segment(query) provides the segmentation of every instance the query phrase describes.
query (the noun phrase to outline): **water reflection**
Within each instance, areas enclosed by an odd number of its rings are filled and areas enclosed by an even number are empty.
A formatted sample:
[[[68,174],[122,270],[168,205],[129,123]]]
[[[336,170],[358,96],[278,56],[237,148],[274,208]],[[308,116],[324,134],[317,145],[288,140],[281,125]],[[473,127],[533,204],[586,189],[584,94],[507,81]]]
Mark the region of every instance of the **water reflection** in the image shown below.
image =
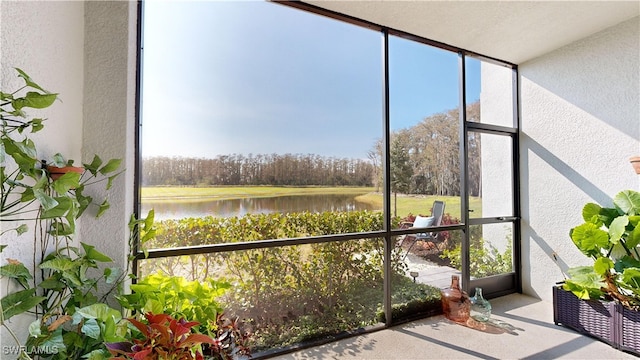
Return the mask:
[[[143,198],[142,210],[143,214],[153,208],[155,212],[155,219],[159,220],[209,216],[222,217],[242,216],[251,213],[287,213],[307,211],[312,212],[335,211],[377,210],[374,206],[356,200],[355,198],[358,194],[325,194],[321,195],[308,195],[237,199],[190,202],[160,203],[146,204]]]

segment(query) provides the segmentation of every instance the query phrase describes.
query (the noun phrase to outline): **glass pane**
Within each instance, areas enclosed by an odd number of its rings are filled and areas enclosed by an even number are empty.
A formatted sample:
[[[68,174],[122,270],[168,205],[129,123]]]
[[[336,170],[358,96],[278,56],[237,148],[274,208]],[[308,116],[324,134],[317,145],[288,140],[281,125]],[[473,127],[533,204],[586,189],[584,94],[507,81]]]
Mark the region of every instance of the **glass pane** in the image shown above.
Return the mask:
[[[474,132],[468,132],[469,188],[469,198],[470,218],[513,216],[513,173],[512,140],[510,136],[498,135]]]
[[[338,233],[354,233],[372,231],[383,228],[383,217],[382,212],[365,212],[351,211],[349,212],[303,212],[287,214],[249,214],[242,217],[223,218],[210,216],[206,217],[156,221],[157,235],[151,240],[141,245],[145,250],[191,246],[240,242],[286,238],[293,238],[328,235]]]
[[[468,106],[467,121],[510,127],[515,127],[513,89],[514,84],[513,77],[513,70],[509,67],[494,64],[469,57],[465,57],[466,75],[466,95]]]
[[[459,110],[458,59],[457,54],[405,39],[389,36],[389,62],[390,120],[391,136],[390,140],[391,200],[391,214],[399,219],[399,224],[412,222],[417,214],[427,217],[434,216],[435,221],[428,226],[435,226],[460,222],[459,122]],[[431,212],[436,200],[443,201],[445,205],[443,214]]]
[[[382,211],[382,195],[376,191],[376,166],[368,153],[382,135],[381,57],[380,33],[269,2],[145,2],[144,54],[142,68],[142,214],[154,208],[157,220],[176,220],[212,216],[222,221],[255,223],[251,216],[275,215],[269,221],[288,214],[303,214],[377,212]],[[280,239],[305,235],[287,230],[267,233],[256,227],[246,226],[243,232],[224,237],[224,230],[207,236],[229,241],[255,239],[254,232]],[[356,226],[326,228],[327,233],[350,231]],[[204,244],[212,241],[199,239]]]
[[[227,283],[227,287],[215,298],[226,315],[239,318],[251,331],[250,344],[254,357],[263,351],[305,341],[323,338],[383,321],[383,268],[382,264],[383,242],[378,239],[364,239],[318,244],[302,245],[211,254],[140,260],[140,276],[143,280],[148,275],[179,276],[204,284],[211,280]]]
[[[392,268],[394,272],[392,278],[392,301],[393,321],[395,322],[420,315],[432,315],[441,313],[441,304],[440,289],[449,287],[451,283],[451,275],[461,275],[460,247],[462,236],[462,230],[435,232],[431,238],[415,237],[409,235],[397,237],[392,257]]]
[[[497,224],[474,225],[469,227],[470,235],[470,273],[472,279],[487,277],[493,275],[508,273],[513,272],[513,223],[499,223]]]
[[[429,239],[421,238],[416,239],[408,236],[399,243],[403,252],[403,258],[407,267],[407,274],[412,271],[418,272],[417,281],[434,286],[438,288],[444,288],[450,285],[452,274],[460,275],[461,265],[460,246],[463,234],[462,230],[455,230],[451,231],[442,231],[434,233],[434,237]]]

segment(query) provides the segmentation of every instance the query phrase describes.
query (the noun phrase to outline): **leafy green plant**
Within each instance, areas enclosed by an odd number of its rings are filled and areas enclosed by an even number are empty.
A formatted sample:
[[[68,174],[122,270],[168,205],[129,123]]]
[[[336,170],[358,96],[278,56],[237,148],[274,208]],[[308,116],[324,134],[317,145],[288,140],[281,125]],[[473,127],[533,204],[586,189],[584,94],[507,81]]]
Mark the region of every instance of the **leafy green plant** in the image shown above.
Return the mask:
[[[213,336],[214,344],[205,344],[203,347],[203,352],[206,357],[213,360],[234,360],[247,359],[251,357],[251,351],[248,345],[251,334],[244,329],[244,324],[237,318],[231,319],[219,313],[216,320],[217,328]]]
[[[227,312],[238,316],[253,329],[250,340],[253,352],[283,346],[323,336],[333,335],[375,323],[378,308],[383,298],[383,241],[379,239],[354,239],[347,241],[278,247],[148,260],[141,265],[142,274],[159,272],[171,276],[183,275],[202,282],[212,277],[218,278],[221,274],[233,284],[233,290],[222,295],[219,300]],[[383,225],[382,213],[367,211],[311,213],[307,212],[283,214],[250,214],[242,217],[222,218],[209,217],[162,221],[158,223],[158,237],[147,245],[151,247],[171,247],[306,236],[315,236],[338,233],[355,233],[379,230]],[[394,248],[392,272],[405,275],[400,249]]]
[[[178,276],[167,276],[157,273],[146,276],[131,287],[132,294],[122,295],[117,297],[123,307],[132,311],[136,314],[164,314],[173,318],[193,320],[192,329],[195,333],[207,335],[213,339],[213,343],[207,344],[202,349],[208,358],[219,359],[237,359],[250,353],[248,345],[249,333],[244,330],[244,325],[237,319],[228,318],[224,313],[223,308],[216,300],[231,288],[230,284],[224,281],[209,279],[202,281],[188,281]]]
[[[117,340],[124,332],[120,312],[107,306],[108,298],[121,290],[122,283],[129,275],[129,269],[103,267],[112,260],[89,244],[74,242],[76,220],[81,217],[89,206],[95,205],[97,218],[110,206],[106,198],[97,202],[85,192],[89,186],[103,182],[105,190],[109,190],[114,178],[119,175],[120,159],[112,159],[104,163],[97,155],[78,172],[63,172],[59,168],[74,164],[57,153],[47,161],[38,156],[38,148],[31,135],[44,129],[45,119],[29,117],[25,111],[45,109],[54,103],[58,95],[45,90],[31,79],[23,70],[15,69],[25,84],[14,92],[0,92],[0,179],[2,183],[0,190],[0,221],[18,225],[0,231],[3,237],[14,230],[18,238],[31,228],[33,232],[33,262],[26,265],[16,260],[9,259],[7,264],[0,266],[0,277],[10,280],[5,294],[0,300],[0,325],[7,330],[21,350],[18,355],[22,360],[34,356],[56,359],[102,358],[109,355],[102,343]],[[140,237],[143,242],[154,236],[153,213],[146,219],[131,218],[129,246]],[[29,333],[24,346],[10,325],[10,318],[28,313],[36,318],[28,328]],[[9,245],[0,245],[0,252]]]
[[[473,242],[470,247],[470,262],[469,267],[471,276],[478,278],[511,272],[513,269],[513,258],[512,243],[511,239],[506,239],[507,246],[502,254],[497,248],[490,244],[486,244],[483,238],[479,238],[479,240]],[[461,245],[459,244],[452,250],[444,249],[440,257],[449,260],[452,267],[459,269],[461,268]]]
[[[59,95],[45,90],[20,69],[16,69],[18,76],[24,80],[24,86],[12,92],[0,92],[0,121],[2,125],[0,132],[1,149],[0,154],[0,177],[2,184],[0,191],[0,218],[2,222],[14,221],[47,220],[51,221],[48,231],[53,232],[58,236],[65,236],[75,233],[75,221],[90,204],[98,205],[98,217],[110,206],[106,199],[96,203],[92,197],[85,194],[86,187],[99,181],[106,180],[106,189],[110,188],[113,180],[119,173],[121,159],[112,159],[106,162],[96,155],[90,163],[82,164],[86,171],[82,174],[68,173],[55,180],[49,177],[48,165],[60,167],[72,164],[73,160],[65,160],[61,154],[55,154],[50,160],[39,158],[36,144],[29,135],[44,130],[44,118],[29,118],[25,110],[30,108],[39,110],[47,108],[54,103]],[[1,234],[15,229],[20,235],[29,228],[23,223],[14,228],[3,230]]]
[[[439,288],[429,285],[420,283],[416,283],[407,277],[396,274],[392,276],[392,292],[391,296],[392,308],[392,317],[393,321],[399,321],[419,316],[440,314],[442,312],[441,301],[441,293]],[[386,318],[382,304],[380,302],[376,315],[378,322],[385,322]]]
[[[196,331],[213,336],[217,330],[218,315],[223,313],[223,309],[216,299],[223,295],[231,286],[229,283],[212,279],[208,279],[204,281],[188,281],[178,276],[167,276],[158,273],[147,276],[130,286],[131,294],[118,296],[118,300],[124,308],[132,310],[137,313],[165,313],[176,318],[184,318],[199,322]]]
[[[48,254],[38,267],[41,272],[42,281],[37,281],[24,264],[14,260],[0,267],[0,277],[12,280],[20,289],[9,293],[1,299],[2,311],[2,326],[6,328],[18,344],[22,344],[9,325],[8,320],[17,315],[28,313],[35,315],[36,319],[29,327],[29,333],[21,358],[37,355],[42,358],[61,359],[78,359],[83,358],[100,359],[109,355],[103,342],[122,341],[127,334],[126,327],[121,320],[121,311],[112,308],[107,304],[114,294],[122,292],[122,283],[126,278],[131,276],[129,268],[123,270],[116,267],[104,267],[100,264],[108,264],[112,260],[92,246],[82,243],[80,247],[68,246]],[[154,235],[153,218],[153,210],[146,219],[137,219],[132,216],[128,226],[130,230],[129,246],[139,238],[145,240]]]
[[[40,317],[30,325],[30,332],[26,347],[30,349],[56,348],[58,350],[50,357],[59,359],[70,358],[78,358],[99,346],[94,340],[100,340],[97,336],[92,340],[93,331],[92,326],[97,326],[97,320],[101,319],[98,315],[93,319],[84,319],[83,314],[97,311],[97,306],[92,309],[84,308],[106,300],[106,295],[99,299],[97,294],[98,286],[101,282],[112,286],[120,280],[122,272],[116,268],[107,268],[98,276],[90,276],[91,269],[98,269],[100,263],[112,262],[110,258],[96,250],[93,246],[82,244],[82,249],[69,246],[49,254],[38,267],[45,272],[44,280],[37,285],[46,301],[39,303],[35,313]],[[112,312],[120,313],[114,309]]]
[[[628,307],[636,307],[640,305],[640,251],[638,247],[640,240],[640,193],[633,190],[626,190],[618,193],[613,200],[613,207],[603,207],[594,203],[588,203],[583,207],[582,216],[585,222],[571,229],[570,238],[581,252],[593,260],[593,264],[588,266],[580,266],[572,268],[568,271],[570,278],[564,282],[563,288],[572,292],[581,299],[605,299],[618,301]]]
[[[94,359],[106,359],[109,355],[104,342],[125,341],[128,334],[128,325],[123,319],[120,311],[110,307],[104,303],[94,303],[85,307],[74,309],[73,316],[65,315],[58,317],[47,325],[35,321],[29,328],[30,334],[26,346],[28,353],[34,355],[38,355],[43,358],[60,359],[79,359],[83,358]]]
[[[153,359],[164,360],[174,359],[178,360],[203,359],[201,344],[214,344],[215,340],[206,335],[193,333],[191,328],[199,324],[195,322],[188,322],[183,319],[177,320],[166,314],[159,314],[145,313],[145,323],[134,318],[127,318],[141,334],[140,338],[135,338],[131,341],[111,343],[106,345],[114,359]]]

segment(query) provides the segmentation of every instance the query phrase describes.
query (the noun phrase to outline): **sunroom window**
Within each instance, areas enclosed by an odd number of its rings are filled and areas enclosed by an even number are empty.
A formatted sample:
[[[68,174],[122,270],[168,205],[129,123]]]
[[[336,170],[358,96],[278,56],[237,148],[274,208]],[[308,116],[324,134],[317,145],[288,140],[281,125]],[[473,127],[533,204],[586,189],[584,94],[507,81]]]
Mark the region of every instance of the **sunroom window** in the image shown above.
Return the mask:
[[[508,165],[499,185],[511,191],[500,201],[509,211],[485,205],[485,164],[491,163],[479,145],[485,138],[498,137],[506,142],[496,144],[514,150],[515,121],[492,123],[482,110],[485,102],[515,117],[511,100],[505,110],[479,91],[493,76],[480,71],[485,65],[513,71],[512,66],[389,29],[332,14],[322,17],[299,3],[243,2],[146,2],[143,6],[141,65],[139,212],[143,215],[154,209],[157,238],[139,245],[136,251],[136,270],[140,282],[176,278],[210,284],[220,290],[214,300],[228,315],[240,318],[252,331],[251,345],[254,352],[271,351],[295,344],[336,336],[352,330],[386,325],[439,312],[439,290],[449,285],[451,275],[461,275],[465,288],[495,275],[509,276],[509,285],[488,283],[495,293],[514,292],[517,285],[513,255],[517,210],[513,188],[514,155],[495,154]],[[472,271],[486,260],[469,250],[494,244],[488,235],[495,233],[502,266]],[[497,216],[487,221],[484,208],[495,210]],[[416,218],[431,219],[417,225]]]

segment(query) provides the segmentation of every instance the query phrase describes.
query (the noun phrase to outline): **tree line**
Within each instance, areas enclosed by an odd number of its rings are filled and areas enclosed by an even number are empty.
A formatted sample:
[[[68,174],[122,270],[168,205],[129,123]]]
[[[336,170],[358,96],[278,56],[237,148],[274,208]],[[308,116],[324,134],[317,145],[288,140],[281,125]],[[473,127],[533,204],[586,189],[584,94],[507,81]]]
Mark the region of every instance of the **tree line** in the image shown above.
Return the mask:
[[[459,111],[457,108],[424,118],[421,122],[411,127],[391,132],[390,140],[390,179],[392,192],[396,193],[456,196],[460,194],[460,174]],[[469,192],[470,196],[480,196],[481,187],[480,136],[476,133],[469,133],[467,141]],[[375,164],[382,164],[383,152],[382,140],[378,140],[368,154],[369,159]],[[466,111],[467,121],[477,122],[480,118],[480,103],[477,101],[467,106]],[[376,178],[373,182],[377,188],[382,184],[382,170],[381,166],[376,166]]]
[[[380,190],[383,173],[383,139],[378,139],[368,153],[368,159],[325,157],[315,154],[243,154],[220,155],[212,159],[177,157],[152,157],[143,159],[142,186],[174,185],[187,186],[244,185],[305,186],[315,185],[324,186],[374,186]],[[390,139],[391,189],[395,193],[455,196],[460,194],[459,110],[457,108],[424,118],[419,124],[392,132]],[[467,142],[469,167],[468,172],[471,196],[480,196],[481,183],[480,158],[480,135],[470,132]],[[468,121],[480,121],[480,102],[467,105],[466,114]]]
[[[372,186],[374,170],[373,165],[368,160],[328,157],[312,154],[261,154],[253,155],[231,154],[233,155],[220,155],[212,159],[177,157],[152,157],[143,159],[143,169],[142,186],[172,185],[193,186],[237,185],[308,186],[312,185],[335,186]]]

